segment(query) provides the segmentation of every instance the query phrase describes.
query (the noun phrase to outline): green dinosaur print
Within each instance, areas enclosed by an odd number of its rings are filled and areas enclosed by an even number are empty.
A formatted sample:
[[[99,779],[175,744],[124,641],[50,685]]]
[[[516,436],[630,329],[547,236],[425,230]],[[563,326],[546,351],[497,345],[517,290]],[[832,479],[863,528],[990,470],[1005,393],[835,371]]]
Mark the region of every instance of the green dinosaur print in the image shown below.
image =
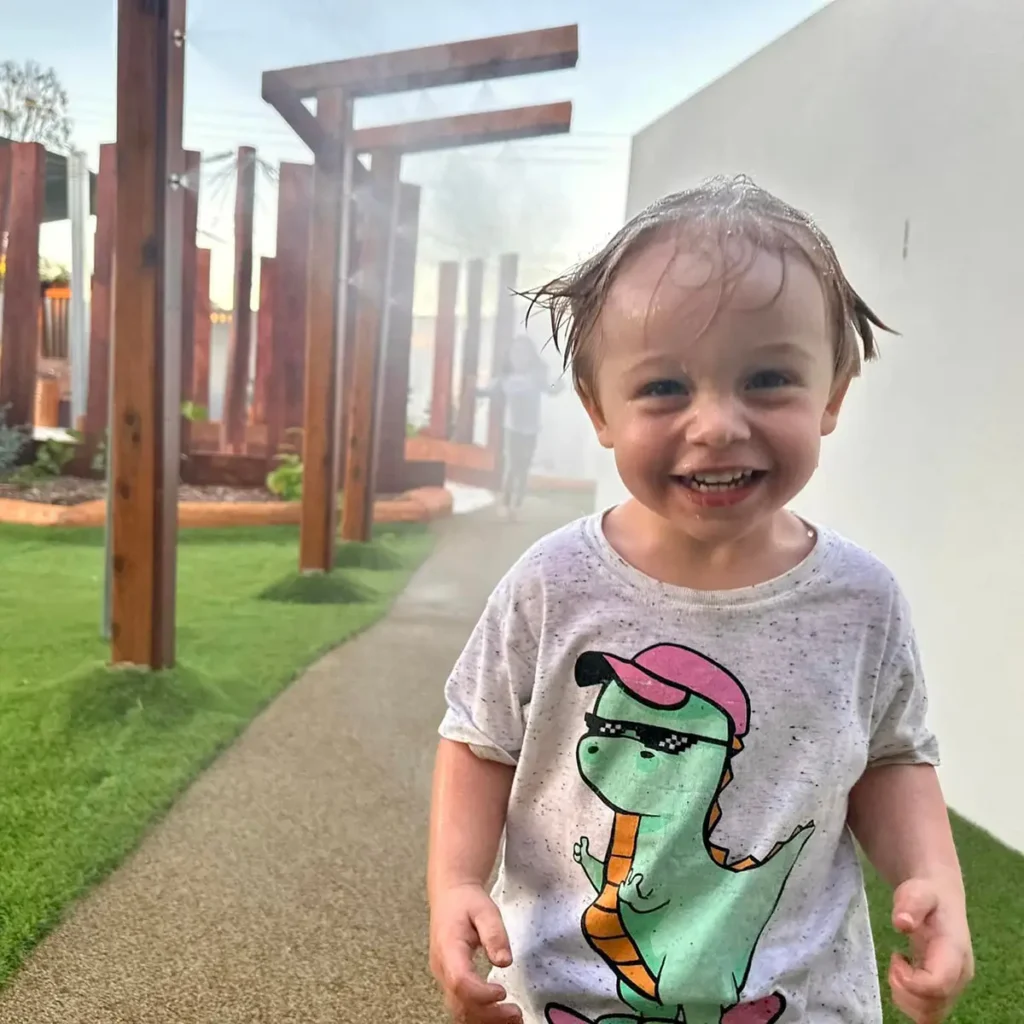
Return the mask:
[[[740,1003],[756,945],[777,906],[790,873],[813,832],[813,822],[801,826],[760,861],[751,856],[736,858],[711,840],[721,815],[718,797],[732,778],[732,761],[741,751],[750,720],[747,692],[731,673],[696,651],[666,643],[643,651],[630,661],[594,652],[583,654],[576,664],[576,683],[600,688],[593,712],[586,716],[587,731],[576,748],[580,776],[613,813],[612,835],[603,856],[594,851],[589,837],[580,836],[573,854],[597,896],[582,916],[583,937],[613,972],[627,1012],[601,1018],[601,1024],[674,1021],[689,1024],[770,1024],[780,1018],[787,1004],[780,993],[754,1003]],[[573,1010],[553,1004],[546,1009],[549,1024],[591,1024]]]

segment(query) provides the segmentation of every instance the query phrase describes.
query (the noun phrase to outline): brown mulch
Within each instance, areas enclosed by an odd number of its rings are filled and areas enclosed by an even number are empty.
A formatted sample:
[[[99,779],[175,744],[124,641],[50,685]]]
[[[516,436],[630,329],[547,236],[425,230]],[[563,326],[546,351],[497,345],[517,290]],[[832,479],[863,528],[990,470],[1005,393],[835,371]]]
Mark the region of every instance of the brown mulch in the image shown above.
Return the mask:
[[[106,483],[102,481],[64,477],[59,477],[26,485],[0,482],[0,498],[63,506],[72,506],[95,500],[103,500],[106,495]],[[245,488],[215,485],[196,486],[183,484],[179,488],[179,502],[227,502],[231,503],[276,502],[281,498],[262,488]]]

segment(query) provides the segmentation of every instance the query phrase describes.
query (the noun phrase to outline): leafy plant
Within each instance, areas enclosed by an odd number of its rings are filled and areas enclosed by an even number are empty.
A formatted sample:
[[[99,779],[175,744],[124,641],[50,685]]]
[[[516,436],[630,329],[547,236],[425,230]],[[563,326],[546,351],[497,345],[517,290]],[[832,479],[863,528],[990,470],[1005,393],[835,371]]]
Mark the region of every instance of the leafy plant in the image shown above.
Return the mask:
[[[18,459],[28,442],[27,434],[22,428],[8,426],[5,421],[10,405],[0,406],[0,480],[9,476],[15,469],[18,463]]]
[[[190,422],[207,422],[209,418],[208,409],[203,405],[190,401],[182,402],[181,413],[184,418]]]
[[[269,491],[286,501],[297,501],[301,499],[303,483],[303,465],[299,454],[286,452],[277,454],[275,461],[279,464],[268,475],[266,479],[266,486]]]
[[[69,462],[74,458],[77,445],[82,441],[82,435],[77,431],[68,431],[73,440],[65,441],[51,438],[41,442],[37,448],[34,462],[15,471],[10,477],[13,482],[25,486],[38,482],[59,477]]]

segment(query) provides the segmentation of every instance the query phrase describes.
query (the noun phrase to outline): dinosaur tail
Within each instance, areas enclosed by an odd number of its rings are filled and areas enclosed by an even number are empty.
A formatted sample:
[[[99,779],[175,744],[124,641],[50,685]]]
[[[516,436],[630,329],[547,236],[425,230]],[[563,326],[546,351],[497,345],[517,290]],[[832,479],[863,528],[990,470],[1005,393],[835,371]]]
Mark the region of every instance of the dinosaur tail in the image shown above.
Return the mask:
[[[620,910],[619,888],[629,875],[635,855],[639,816],[616,812],[605,872],[605,882],[596,900],[584,913],[582,924],[583,933],[589,944],[622,979],[639,993],[652,1000],[657,1000],[657,980],[647,967],[639,950],[627,931]]]

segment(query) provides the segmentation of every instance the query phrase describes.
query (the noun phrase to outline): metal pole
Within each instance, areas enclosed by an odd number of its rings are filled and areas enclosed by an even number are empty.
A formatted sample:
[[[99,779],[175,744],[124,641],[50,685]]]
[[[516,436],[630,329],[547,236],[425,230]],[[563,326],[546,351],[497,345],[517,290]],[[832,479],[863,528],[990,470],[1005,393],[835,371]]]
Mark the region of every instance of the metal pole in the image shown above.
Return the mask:
[[[89,172],[86,154],[75,150],[67,159],[68,209],[72,233],[70,305],[68,321],[72,395],[71,404],[71,426],[76,427],[85,415],[87,405],[89,340],[86,295],[88,283],[86,240],[86,223],[89,213]]]

